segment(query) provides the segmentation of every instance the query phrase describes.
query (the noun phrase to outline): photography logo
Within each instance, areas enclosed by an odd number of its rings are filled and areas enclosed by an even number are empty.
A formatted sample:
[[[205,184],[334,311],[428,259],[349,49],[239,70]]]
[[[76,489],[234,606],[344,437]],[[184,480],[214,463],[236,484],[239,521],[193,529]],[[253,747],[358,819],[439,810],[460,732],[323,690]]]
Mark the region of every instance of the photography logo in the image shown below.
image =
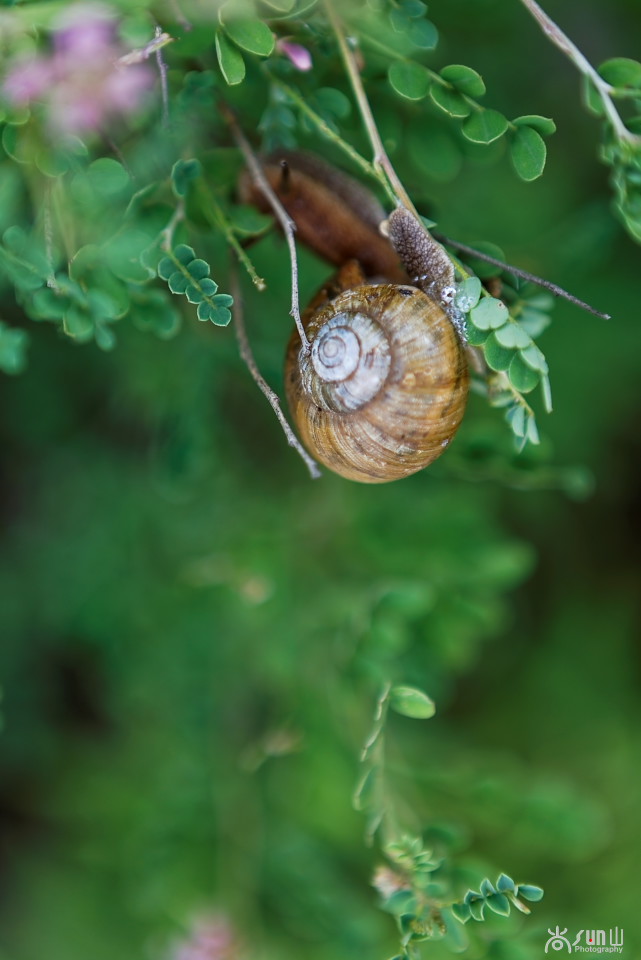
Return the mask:
[[[547,929],[550,936],[545,946],[545,953],[566,951],[570,953],[622,954],[624,939],[623,929],[613,928],[609,929],[607,940],[605,930],[580,930],[573,941],[566,937],[567,927],[562,930],[558,925],[555,930]]]

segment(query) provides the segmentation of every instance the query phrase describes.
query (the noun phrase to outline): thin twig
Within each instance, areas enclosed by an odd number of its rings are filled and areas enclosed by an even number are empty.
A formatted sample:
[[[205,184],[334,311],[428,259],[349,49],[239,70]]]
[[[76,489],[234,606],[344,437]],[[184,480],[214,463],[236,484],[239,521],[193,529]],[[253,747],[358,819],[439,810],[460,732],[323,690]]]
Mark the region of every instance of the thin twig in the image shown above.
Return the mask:
[[[568,292],[559,286],[553,283],[477,250],[469,246],[439,234],[434,236],[442,243],[452,247],[467,255],[494,265],[532,283],[548,290],[552,293],[565,299],[584,310],[602,319],[609,320],[611,316],[596,309]]]
[[[299,300],[299,289],[297,256],[294,235],[297,226],[283,207],[268,181],[260,164],[231,109],[225,103],[219,102],[220,109],[229,125],[233,136],[244,157],[255,184],[265,197],[278,220],[283,230],[288,247],[291,265],[291,288],[292,294],[290,314],[294,320],[302,343],[306,351],[310,351],[311,347],[301,320]]]
[[[613,89],[598,73],[583,54],[558,26],[543,10],[535,0],[520,0],[539,24],[546,35],[574,64],[583,75],[587,77],[594,86],[603,104],[604,109],[616,135],[619,140],[641,146],[641,136],[636,135],[627,129],[620,116],[610,96]]]
[[[163,47],[174,41],[174,38],[164,32],[157,26],[154,37],[145,47],[135,49],[120,57],[116,62],[116,66],[127,66],[140,63],[156,53]]]
[[[258,368],[247,336],[244,318],[242,299],[238,274],[235,264],[233,264],[230,273],[230,288],[234,301],[233,306],[234,326],[241,356],[255,382],[272,407],[286,436],[288,444],[298,453],[305,463],[313,480],[320,477],[321,473],[316,463],[307,453],[298,440],[282,411],[279,397],[270,387],[262,376]]]
[[[162,102],[162,126],[166,128],[169,126],[169,104],[167,74],[167,65],[164,59],[161,45],[155,51],[155,56],[160,78]],[[164,35],[159,25],[155,27],[155,39],[160,40]]]

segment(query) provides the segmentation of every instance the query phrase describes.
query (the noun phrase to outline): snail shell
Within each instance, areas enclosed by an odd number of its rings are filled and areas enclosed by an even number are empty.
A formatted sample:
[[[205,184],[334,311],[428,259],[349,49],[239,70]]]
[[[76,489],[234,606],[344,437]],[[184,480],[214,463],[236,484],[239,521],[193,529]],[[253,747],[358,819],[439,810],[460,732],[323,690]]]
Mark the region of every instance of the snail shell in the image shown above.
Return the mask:
[[[285,385],[290,410],[305,446],[319,461],[345,478],[368,483],[379,483],[403,478],[427,466],[445,450],[462,420],[468,392],[468,367],[459,337],[442,307],[416,287],[408,284],[360,284],[328,300],[316,310],[313,303],[303,318],[312,350],[305,351],[296,332],[292,335],[286,356]]]

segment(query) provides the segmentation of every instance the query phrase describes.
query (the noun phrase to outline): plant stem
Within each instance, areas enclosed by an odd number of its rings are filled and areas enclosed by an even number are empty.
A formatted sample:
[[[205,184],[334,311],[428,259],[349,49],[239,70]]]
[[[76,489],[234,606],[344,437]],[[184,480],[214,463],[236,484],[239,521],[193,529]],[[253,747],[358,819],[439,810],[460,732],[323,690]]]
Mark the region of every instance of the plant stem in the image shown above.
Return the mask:
[[[535,0],[520,0],[539,24],[545,34],[574,64],[577,68],[594,86],[602,102],[605,113],[618,139],[623,142],[627,142],[637,146],[641,145],[641,137],[630,132],[623,122],[611,98],[612,88],[599,74],[583,54],[558,26],[543,10]]]
[[[265,280],[259,276],[253,264],[235,234],[233,228],[213,194],[207,189],[202,178],[198,183],[197,189],[199,198],[202,204],[203,213],[212,225],[218,227],[224,234],[227,241],[246,270],[254,284],[261,293],[267,288]]]
[[[345,153],[365,174],[377,180],[385,189],[389,198],[393,203],[397,203],[397,198],[383,173],[367,160],[346,141],[331,128],[307,103],[299,92],[278,78],[271,77],[272,82],[282,90],[323,134]]]
[[[386,152],[364,89],[356,60],[343,32],[338,18],[333,7],[332,0],[325,0],[325,7],[338,44],[342,59],[345,66],[356,101],[371,144],[374,156],[373,160],[374,166],[379,168],[383,171],[393,190],[396,200],[405,207],[419,219],[415,208],[396,172]]]

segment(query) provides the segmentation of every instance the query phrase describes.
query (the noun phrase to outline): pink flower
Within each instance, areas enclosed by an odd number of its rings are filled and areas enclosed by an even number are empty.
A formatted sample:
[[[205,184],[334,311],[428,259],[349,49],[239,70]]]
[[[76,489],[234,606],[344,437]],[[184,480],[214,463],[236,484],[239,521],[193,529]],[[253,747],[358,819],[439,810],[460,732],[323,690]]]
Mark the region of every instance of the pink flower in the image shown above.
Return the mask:
[[[213,914],[196,920],[192,923],[192,928],[186,939],[176,944],[171,954],[171,960],[239,960],[238,946],[235,934],[229,922],[224,916]]]
[[[38,98],[50,87],[53,80],[53,73],[52,64],[43,58],[26,58],[16,62],[6,79],[3,88],[4,95],[13,103],[19,106],[27,104],[33,100]]]
[[[115,40],[115,24],[109,8],[97,3],[77,3],[67,8],[59,18],[54,28],[54,48],[50,57],[34,57],[14,62],[1,89],[7,100],[19,106],[39,101],[43,104],[50,127],[56,132],[80,134],[100,129],[116,115],[126,115],[138,109],[154,82],[153,72],[145,64],[117,65],[123,51]]]
[[[277,41],[277,49],[286,56],[299,71],[305,72],[312,69],[313,63],[310,51],[302,45],[281,39]]]

